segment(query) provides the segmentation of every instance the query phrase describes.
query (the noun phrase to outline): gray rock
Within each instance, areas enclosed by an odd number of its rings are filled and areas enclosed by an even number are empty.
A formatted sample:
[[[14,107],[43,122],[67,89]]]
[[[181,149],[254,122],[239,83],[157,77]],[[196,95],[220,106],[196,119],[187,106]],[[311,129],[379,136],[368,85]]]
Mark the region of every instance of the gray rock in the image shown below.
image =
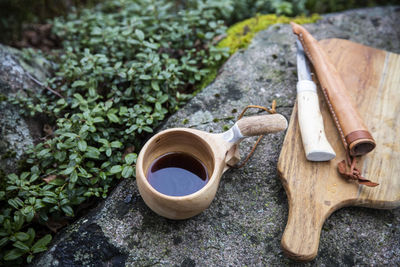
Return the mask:
[[[18,161],[27,149],[34,144],[35,140],[40,136],[40,126],[35,120],[22,117],[19,113],[17,107],[5,101],[0,101],[0,168],[7,173],[15,171],[16,165]],[[26,90],[33,90],[39,93],[42,89],[29,77],[36,77],[36,79],[44,80],[47,74],[43,59],[39,57],[35,58],[29,62],[25,62],[22,55],[19,51],[12,48],[0,45],[0,94],[2,98],[26,94]]]
[[[285,133],[279,133],[266,136],[249,162],[241,169],[232,169],[226,172],[222,178],[216,197],[209,208],[196,217],[181,221],[168,220],[153,213],[144,203],[133,180],[122,181],[107,199],[83,218],[57,235],[50,250],[36,262],[36,266],[104,266],[125,264],[131,266],[232,266],[291,265],[296,264],[284,256],[280,247],[280,241],[286,222],[288,213],[287,198],[277,175],[276,165]],[[171,127],[191,127],[212,132],[221,132],[224,125],[231,126],[239,112],[248,104],[270,105],[273,99],[278,99],[277,111],[289,118],[294,104],[296,77],[294,37],[288,25],[276,25],[259,33],[246,51],[241,51],[232,56],[222,68],[216,80],[193,99],[182,109],[168,119],[160,130]],[[361,208],[344,208],[334,213],[324,224],[317,258],[304,266],[340,266],[387,265],[394,266],[400,264],[400,209],[390,210],[377,210]],[[335,37],[344,38],[371,46],[400,53],[400,6],[356,10],[324,16],[323,20],[305,27],[318,39]],[[247,154],[254,140],[246,140],[241,145],[241,155]]]

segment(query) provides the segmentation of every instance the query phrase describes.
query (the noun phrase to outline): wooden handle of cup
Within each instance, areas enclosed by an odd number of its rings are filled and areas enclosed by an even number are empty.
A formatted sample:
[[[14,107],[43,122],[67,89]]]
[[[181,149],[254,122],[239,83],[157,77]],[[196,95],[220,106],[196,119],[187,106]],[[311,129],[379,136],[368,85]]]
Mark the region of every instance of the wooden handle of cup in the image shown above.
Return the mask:
[[[282,131],[286,129],[288,125],[287,121],[285,117],[279,114],[273,114],[269,115],[266,115],[247,117],[240,119],[237,123],[241,133],[244,136],[255,136]]]

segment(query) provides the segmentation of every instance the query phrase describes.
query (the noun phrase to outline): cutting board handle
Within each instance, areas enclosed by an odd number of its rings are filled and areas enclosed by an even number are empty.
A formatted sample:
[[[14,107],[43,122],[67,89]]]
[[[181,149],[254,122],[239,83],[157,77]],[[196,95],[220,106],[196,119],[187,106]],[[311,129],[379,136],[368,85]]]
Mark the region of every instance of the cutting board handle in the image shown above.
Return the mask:
[[[296,203],[292,201],[289,205],[289,212],[288,221],[281,241],[281,245],[284,252],[291,258],[298,261],[310,261],[316,257],[318,250],[321,229],[327,215],[324,208],[321,210],[314,206],[309,200],[307,204],[303,200]]]

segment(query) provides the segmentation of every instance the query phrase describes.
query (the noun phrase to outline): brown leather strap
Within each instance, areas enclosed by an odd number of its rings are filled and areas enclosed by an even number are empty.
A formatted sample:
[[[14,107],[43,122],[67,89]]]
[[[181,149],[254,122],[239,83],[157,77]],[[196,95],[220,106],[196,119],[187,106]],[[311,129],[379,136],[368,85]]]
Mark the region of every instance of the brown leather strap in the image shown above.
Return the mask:
[[[256,105],[248,105],[241,113],[238,118],[239,121],[244,115],[248,108],[258,108],[266,111],[271,114],[275,114],[276,112],[276,100],[273,100],[272,103],[271,109],[262,106]],[[232,168],[240,168],[244,166],[250,158],[254,152],[257,146],[261,140],[263,136],[264,135],[260,135],[256,142],[253,146],[252,149],[243,162],[239,164],[233,165],[228,164],[226,165]]]
[[[338,166],[338,171],[342,176],[343,177],[349,180],[353,180],[359,182],[357,183],[371,187],[379,186],[378,185],[380,184],[371,181],[362,176],[360,170],[356,168],[356,158],[354,157],[350,157],[350,162],[347,162],[344,160],[338,163],[337,168]]]
[[[354,131],[348,134],[345,138],[348,144],[350,144],[359,139],[372,139],[373,141],[373,138],[369,132],[364,130],[357,130],[359,131]]]

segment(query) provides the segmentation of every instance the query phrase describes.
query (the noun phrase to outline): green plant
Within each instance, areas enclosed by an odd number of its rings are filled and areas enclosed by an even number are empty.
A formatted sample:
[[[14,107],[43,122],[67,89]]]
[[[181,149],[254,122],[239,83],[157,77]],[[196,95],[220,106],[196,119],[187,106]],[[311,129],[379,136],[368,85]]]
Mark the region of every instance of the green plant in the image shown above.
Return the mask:
[[[53,77],[44,82],[46,89],[40,94],[30,90],[25,97],[18,96],[8,101],[21,106],[22,114],[29,116],[44,115],[48,124],[45,128],[46,135],[44,141],[27,151],[22,173],[5,176],[6,186],[0,192],[1,201],[0,216],[1,260],[5,263],[20,263],[23,256],[29,263],[36,252],[43,251],[51,236],[47,235],[38,240],[28,225],[48,225],[53,221],[74,216],[74,207],[93,197],[105,197],[117,179],[134,177],[136,153],[146,134],[153,132],[153,128],[169,114],[175,111],[190,98],[196,84],[209,74],[211,68],[229,55],[228,50],[215,47],[214,38],[226,32],[223,21],[217,19],[218,7],[203,5],[203,1],[188,1],[185,8],[176,9],[176,5],[165,0],[123,1],[107,1],[93,9],[84,9],[65,18],[56,18],[53,22],[53,31],[63,42],[63,49],[49,57],[56,64]]]

